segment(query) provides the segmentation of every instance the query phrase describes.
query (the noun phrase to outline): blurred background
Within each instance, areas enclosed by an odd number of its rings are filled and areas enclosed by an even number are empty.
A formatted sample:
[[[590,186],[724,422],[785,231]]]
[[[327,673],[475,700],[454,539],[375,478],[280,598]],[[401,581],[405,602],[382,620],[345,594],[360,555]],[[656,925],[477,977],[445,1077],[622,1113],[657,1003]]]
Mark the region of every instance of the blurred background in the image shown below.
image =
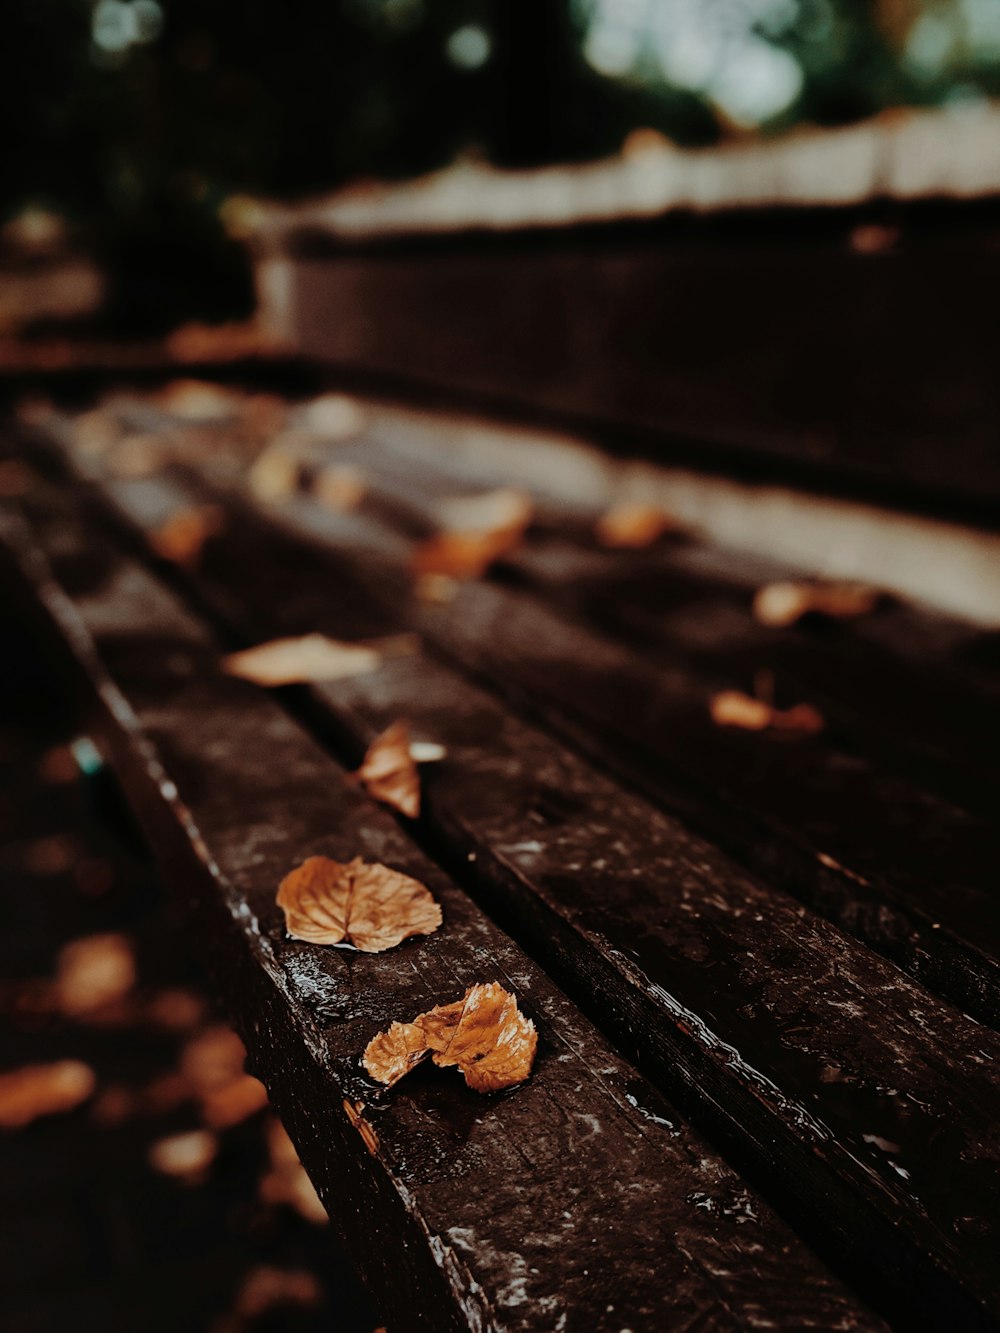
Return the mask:
[[[797,125],[841,126],[886,110],[984,101],[1000,89],[1000,0],[315,0],[278,5],[252,0],[8,0],[0,23],[0,103],[8,131],[0,196],[6,264],[56,248],[90,255],[108,283],[101,313],[117,329],[161,330],[190,319],[215,321],[249,314],[253,298],[246,256],[221,225],[235,195],[299,198],[360,180],[406,178],[468,156],[508,167],[584,161],[615,154],[636,130],[652,129],[676,144],[698,146],[783,132]],[[77,266],[74,292],[81,313],[96,284]],[[0,309],[9,330],[19,312]]]

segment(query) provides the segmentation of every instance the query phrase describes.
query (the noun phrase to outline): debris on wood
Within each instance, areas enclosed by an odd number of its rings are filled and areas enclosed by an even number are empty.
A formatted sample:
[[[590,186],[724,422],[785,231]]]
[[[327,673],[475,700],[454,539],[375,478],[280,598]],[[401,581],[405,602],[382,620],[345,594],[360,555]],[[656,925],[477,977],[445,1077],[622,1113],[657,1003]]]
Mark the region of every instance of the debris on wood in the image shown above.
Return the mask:
[[[0,1128],[13,1129],[21,1128],[44,1116],[69,1111],[86,1101],[93,1093],[97,1085],[96,1075],[88,1065],[76,1060],[65,1060],[52,1063],[30,1066],[0,1074]]]
[[[263,686],[272,687],[300,683],[331,681],[369,672],[379,668],[384,654],[371,646],[337,641],[317,632],[300,637],[275,640],[229,655],[222,660],[222,669],[228,674],[246,679]]]
[[[767,584],[758,590],[753,600],[753,613],[758,622],[769,627],[784,628],[794,625],[805,615],[813,613],[836,619],[857,617],[871,612],[879,600],[879,591],[863,584],[847,582],[822,583],[786,581]]]
[[[441,507],[444,525],[441,531],[421,544],[414,553],[413,570],[419,581],[430,575],[440,575],[455,579],[480,578],[493,563],[519,545],[532,519],[534,506],[530,495],[512,488],[505,488],[482,495],[446,501]]]
[[[457,1066],[469,1087],[482,1093],[498,1091],[525,1081],[531,1072],[537,1046],[537,1033],[533,1023],[518,1011],[516,998],[496,982],[471,986],[461,1001],[432,1009],[408,1023],[393,1023],[387,1031],[378,1034],[366,1047],[362,1062],[370,1077],[390,1087],[428,1056],[440,1067]]]
[[[189,570],[197,569],[206,542],[223,530],[225,523],[224,511],[219,505],[207,504],[180,509],[149,534],[149,543],[156,554],[163,559]]]
[[[320,944],[350,944],[364,952],[381,952],[394,947],[413,935],[431,935],[442,923],[441,908],[426,887],[414,879],[379,863],[367,864],[359,856],[345,865],[324,856],[312,856],[287,875],[279,887],[277,902],[285,914],[286,929],[293,938]]]
[[[373,798],[411,818],[417,818],[420,810],[420,781],[412,750],[409,725],[404,719],[396,722],[375,738],[367,750],[363,762],[354,775]]]
[[[319,470],[313,480],[312,491],[316,499],[327,508],[335,512],[348,512],[357,508],[362,502],[368,490],[365,474],[361,469],[351,464],[338,464],[327,466]]]
[[[714,695],[710,702],[710,710],[713,721],[718,725],[754,731],[773,730],[814,734],[822,730],[824,726],[822,715],[811,704],[801,703],[783,711],[770,703],[737,690],[726,690]]]
[[[659,506],[638,502],[634,503],[624,502],[608,509],[596,523],[595,532],[598,542],[605,547],[615,549],[640,549],[650,546],[666,533],[678,530],[680,525],[674,516]]]

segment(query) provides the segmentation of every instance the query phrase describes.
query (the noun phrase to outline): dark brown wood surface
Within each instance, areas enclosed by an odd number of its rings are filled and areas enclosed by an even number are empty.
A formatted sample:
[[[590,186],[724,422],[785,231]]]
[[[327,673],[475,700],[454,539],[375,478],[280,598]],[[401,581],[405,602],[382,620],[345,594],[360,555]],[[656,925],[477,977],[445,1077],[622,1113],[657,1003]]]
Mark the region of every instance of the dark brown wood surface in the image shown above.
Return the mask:
[[[935,1299],[952,1306],[939,1284],[945,1271],[979,1285],[983,1256],[967,1220],[970,1208],[989,1230],[985,1160],[954,1189],[965,1154],[983,1152],[993,1123],[981,1063],[993,1036],[908,982],[900,973],[768,886],[749,880],[719,853],[512,717],[502,705],[449,671],[422,659],[399,662],[378,675],[313,691],[354,753],[385,723],[401,713],[452,750],[461,765],[428,780],[427,832],[435,849],[465,867],[479,893],[580,997],[628,1050],[634,1048],[657,1077],[691,1105],[777,1195],[796,1220],[863,1283],[888,1282],[913,1319]],[[337,556],[283,534],[231,500],[229,531],[209,546],[191,592],[240,641],[316,629],[352,638],[397,630],[414,614],[412,603],[386,606],[389,567],[372,552],[394,544],[357,519],[323,519]],[[132,525],[148,532],[168,513],[207,494],[198,483],[162,479],[108,483],[107,492]],[[531,658],[547,647],[553,673],[568,669],[551,634],[522,649]],[[460,595],[453,614],[476,617],[476,605],[493,591],[477,586]],[[960,1121],[968,1127],[949,1166],[947,1137]],[[435,642],[449,646],[426,616],[417,616]]]
[[[217,642],[173,595],[83,518],[80,496],[38,484],[26,504],[33,527],[3,514],[5,566],[75,682],[99,705],[93,720],[151,834],[173,890],[190,915],[192,943],[206,954],[252,1056],[350,1252],[386,1305],[390,1328],[620,1328],[879,1327],[669,1105],[621,1059],[546,978],[467,898],[262,689],[217,673]],[[542,1046],[531,1081],[507,1094],[484,1100],[453,1079],[419,1073],[386,1097],[363,1076],[357,1060],[368,1038],[385,1024],[461,994],[471,980],[504,979],[539,1025]],[[274,899],[275,886],[291,864],[312,852],[382,859],[428,882],[445,909],[443,931],[385,956],[330,950],[287,940]],[[345,1099],[359,1104],[378,1145],[371,1153],[344,1110]],[[989,1326],[977,1301],[956,1295],[970,1327]]]

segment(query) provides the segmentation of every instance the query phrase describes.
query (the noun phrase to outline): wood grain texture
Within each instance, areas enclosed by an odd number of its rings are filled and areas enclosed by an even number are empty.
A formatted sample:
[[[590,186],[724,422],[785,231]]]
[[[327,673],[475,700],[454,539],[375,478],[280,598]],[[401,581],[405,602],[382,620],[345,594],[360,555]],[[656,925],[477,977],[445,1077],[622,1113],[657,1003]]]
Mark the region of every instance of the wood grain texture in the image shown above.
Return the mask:
[[[216,673],[216,643],[174,596],[82,522],[75,499],[38,489],[30,502],[33,532],[4,516],[7,574],[44,621],[85,696],[98,701],[94,720],[151,835],[174,892],[190,916],[192,942],[206,954],[260,1076],[264,1079],[352,1256],[384,1304],[388,1325],[401,1329],[620,1329],[788,1327],[880,1328],[647,1083],[621,1059],[539,971],[264,692]],[[416,1074],[394,1094],[382,1098],[357,1065],[366,1041],[387,1022],[459,994],[485,971],[514,989],[540,1028],[541,1048],[534,1076],[514,1093],[484,1100],[461,1084]],[[356,853],[383,860],[427,882],[445,909],[445,928],[385,956],[326,950],[287,939],[274,900],[275,885],[304,849],[343,858]],[[360,1103],[370,1131],[362,1138],[343,1100]]]

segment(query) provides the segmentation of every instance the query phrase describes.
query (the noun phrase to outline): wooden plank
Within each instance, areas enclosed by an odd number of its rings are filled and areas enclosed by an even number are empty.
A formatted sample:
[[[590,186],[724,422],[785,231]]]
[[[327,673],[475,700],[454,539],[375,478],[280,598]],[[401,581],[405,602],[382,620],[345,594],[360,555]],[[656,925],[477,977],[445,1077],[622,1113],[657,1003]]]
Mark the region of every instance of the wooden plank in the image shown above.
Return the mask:
[[[603,1024],[771,1186],[802,1227],[867,1286],[882,1285],[915,1318],[938,1288],[927,1261],[981,1288],[979,1241],[961,1235],[969,1209],[985,1218],[978,1173],[996,1170],[983,1159],[970,1175],[960,1155],[983,1153],[994,1119],[981,1095],[984,1051],[1000,1048],[997,1036],[936,1001],[891,967],[784,896],[742,875],[725,857],[638,798],[629,795],[452,672],[422,657],[386,665],[380,673],[311,691],[355,752],[396,715],[449,748],[449,764],[428,777],[424,827],[434,847],[472,877],[485,902],[565,981]],[[234,504],[226,533],[207,547],[194,587],[197,598],[243,641],[316,629],[353,639],[401,628],[376,591],[386,570],[365,578],[372,550],[331,556],[275,530]],[[169,512],[205,493],[163,480],[109,483],[109,493],[129,520],[148,532]],[[951,1165],[926,1149],[961,1122],[961,1150]]]
[[[293,506],[295,524],[336,548],[343,563],[357,571],[360,548],[384,562],[365,574],[372,591],[360,599],[367,606],[396,579],[397,614],[471,671],[488,677],[520,707],[528,705],[594,758],[733,852],[760,873],[853,933],[978,1018],[1000,1025],[1000,922],[993,908],[995,866],[1000,849],[994,822],[939,796],[839,741],[838,735],[794,739],[721,729],[711,722],[707,703],[717,688],[752,684],[741,676],[712,678],[674,656],[666,662],[643,658],[526,596],[486,584],[466,588],[454,605],[429,609],[413,603],[404,570],[415,541],[431,528],[429,505],[420,501],[436,484],[408,471],[373,509],[379,522],[355,514],[337,518],[303,500]],[[293,558],[307,571],[309,556]]]
[[[335,1226],[376,1296],[391,1327],[401,1329],[619,1329],[790,1327],[842,1329],[883,1327],[840,1286],[649,1085],[625,1063],[536,968],[261,689],[216,672],[216,643],[167,590],[81,521],[78,498],[37,487],[29,501],[34,534],[4,514],[1,533],[23,594],[39,607],[97,700],[100,731],[148,828],[252,1057],[329,1208]],[[394,1093],[381,1096],[359,1070],[358,1055],[374,1031],[461,991],[487,974],[505,980],[538,1023],[542,1042],[532,1080],[510,1094],[483,1099],[455,1079],[414,1076]],[[446,927],[436,935],[382,956],[324,949],[286,939],[273,893],[281,876],[307,852],[382,859],[428,883],[444,907]],[[345,1101],[363,1105],[366,1141],[345,1112]]]

